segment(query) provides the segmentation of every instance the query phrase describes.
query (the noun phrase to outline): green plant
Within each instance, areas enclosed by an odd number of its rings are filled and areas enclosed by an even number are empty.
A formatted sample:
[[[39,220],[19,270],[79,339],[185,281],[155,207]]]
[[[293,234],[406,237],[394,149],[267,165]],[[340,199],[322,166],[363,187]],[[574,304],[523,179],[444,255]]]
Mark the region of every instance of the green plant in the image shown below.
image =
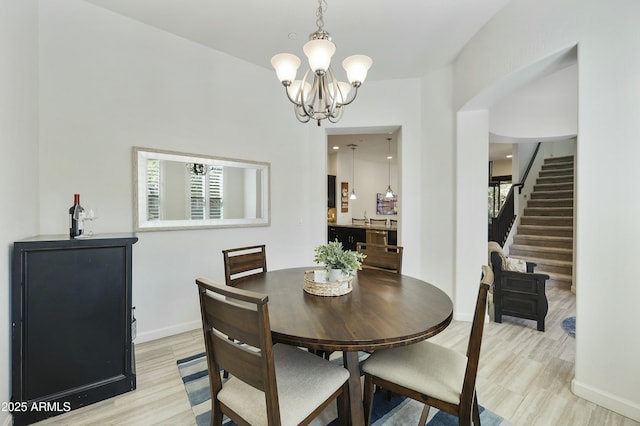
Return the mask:
[[[320,245],[315,248],[314,262],[325,265],[325,268],[328,272],[332,269],[339,269],[345,274],[352,275],[358,270],[362,269],[362,261],[367,255],[349,250],[343,250],[342,243],[337,240],[324,245]]]

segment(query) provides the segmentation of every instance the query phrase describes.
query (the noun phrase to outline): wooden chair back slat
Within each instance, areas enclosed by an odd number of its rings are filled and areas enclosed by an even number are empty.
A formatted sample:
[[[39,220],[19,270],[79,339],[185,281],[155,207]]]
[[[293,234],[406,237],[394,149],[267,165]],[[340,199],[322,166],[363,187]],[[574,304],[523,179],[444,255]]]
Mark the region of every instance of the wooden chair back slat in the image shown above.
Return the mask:
[[[257,310],[247,309],[252,305],[246,304],[244,306],[235,304],[228,300],[214,298],[210,297],[203,300],[205,309],[204,313],[207,323],[213,328],[228,336],[237,336],[238,340],[255,347],[259,347],[260,343],[260,337],[259,332],[255,327],[259,320]],[[250,323],[253,327],[247,327]]]
[[[225,279],[227,285],[234,286],[237,282],[249,276],[260,275],[267,272],[266,253],[266,245],[251,246],[224,250],[223,252],[225,271]]]

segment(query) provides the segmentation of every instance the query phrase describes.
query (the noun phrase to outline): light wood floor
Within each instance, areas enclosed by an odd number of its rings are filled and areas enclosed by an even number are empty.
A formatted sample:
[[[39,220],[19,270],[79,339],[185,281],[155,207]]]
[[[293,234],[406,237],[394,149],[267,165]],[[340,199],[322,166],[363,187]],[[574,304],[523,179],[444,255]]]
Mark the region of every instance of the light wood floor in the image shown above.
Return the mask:
[[[569,389],[574,370],[575,341],[562,330],[561,323],[564,318],[575,315],[575,296],[570,291],[552,287],[547,290],[550,306],[546,322],[546,333],[537,332],[533,321],[504,317],[502,324],[486,323],[478,381],[479,403],[514,424],[524,426],[541,425],[578,425],[583,426],[640,425],[634,421],[575,396]],[[41,422],[41,424],[80,425],[195,425],[195,420],[176,366],[176,360],[204,351],[201,329],[154,341],[136,345],[137,390]],[[454,321],[447,329],[431,340],[465,353],[470,323]]]

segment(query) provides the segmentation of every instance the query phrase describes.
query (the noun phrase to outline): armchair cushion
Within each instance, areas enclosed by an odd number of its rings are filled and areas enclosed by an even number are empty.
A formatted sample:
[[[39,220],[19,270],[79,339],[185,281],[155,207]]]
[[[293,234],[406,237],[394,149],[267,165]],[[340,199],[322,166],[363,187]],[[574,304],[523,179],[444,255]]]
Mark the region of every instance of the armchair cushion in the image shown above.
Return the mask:
[[[517,272],[527,272],[527,263],[525,260],[521,259],[512,258],[506,257],[506,266],[504,269]],[[503,264],[504,266],[504,261]]]

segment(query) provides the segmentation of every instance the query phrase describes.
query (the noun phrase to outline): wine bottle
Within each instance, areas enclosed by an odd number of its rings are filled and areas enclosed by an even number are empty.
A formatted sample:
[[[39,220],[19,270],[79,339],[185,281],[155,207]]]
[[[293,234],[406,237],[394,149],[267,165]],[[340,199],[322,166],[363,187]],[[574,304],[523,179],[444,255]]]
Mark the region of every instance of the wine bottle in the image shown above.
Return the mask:
[[[74,203],[69,210],[70,228],[70,238],[75,238],[82,235],[83,227],[83,223],[82,218],[84,210],[80,204],[80,194],[74,194]]]

